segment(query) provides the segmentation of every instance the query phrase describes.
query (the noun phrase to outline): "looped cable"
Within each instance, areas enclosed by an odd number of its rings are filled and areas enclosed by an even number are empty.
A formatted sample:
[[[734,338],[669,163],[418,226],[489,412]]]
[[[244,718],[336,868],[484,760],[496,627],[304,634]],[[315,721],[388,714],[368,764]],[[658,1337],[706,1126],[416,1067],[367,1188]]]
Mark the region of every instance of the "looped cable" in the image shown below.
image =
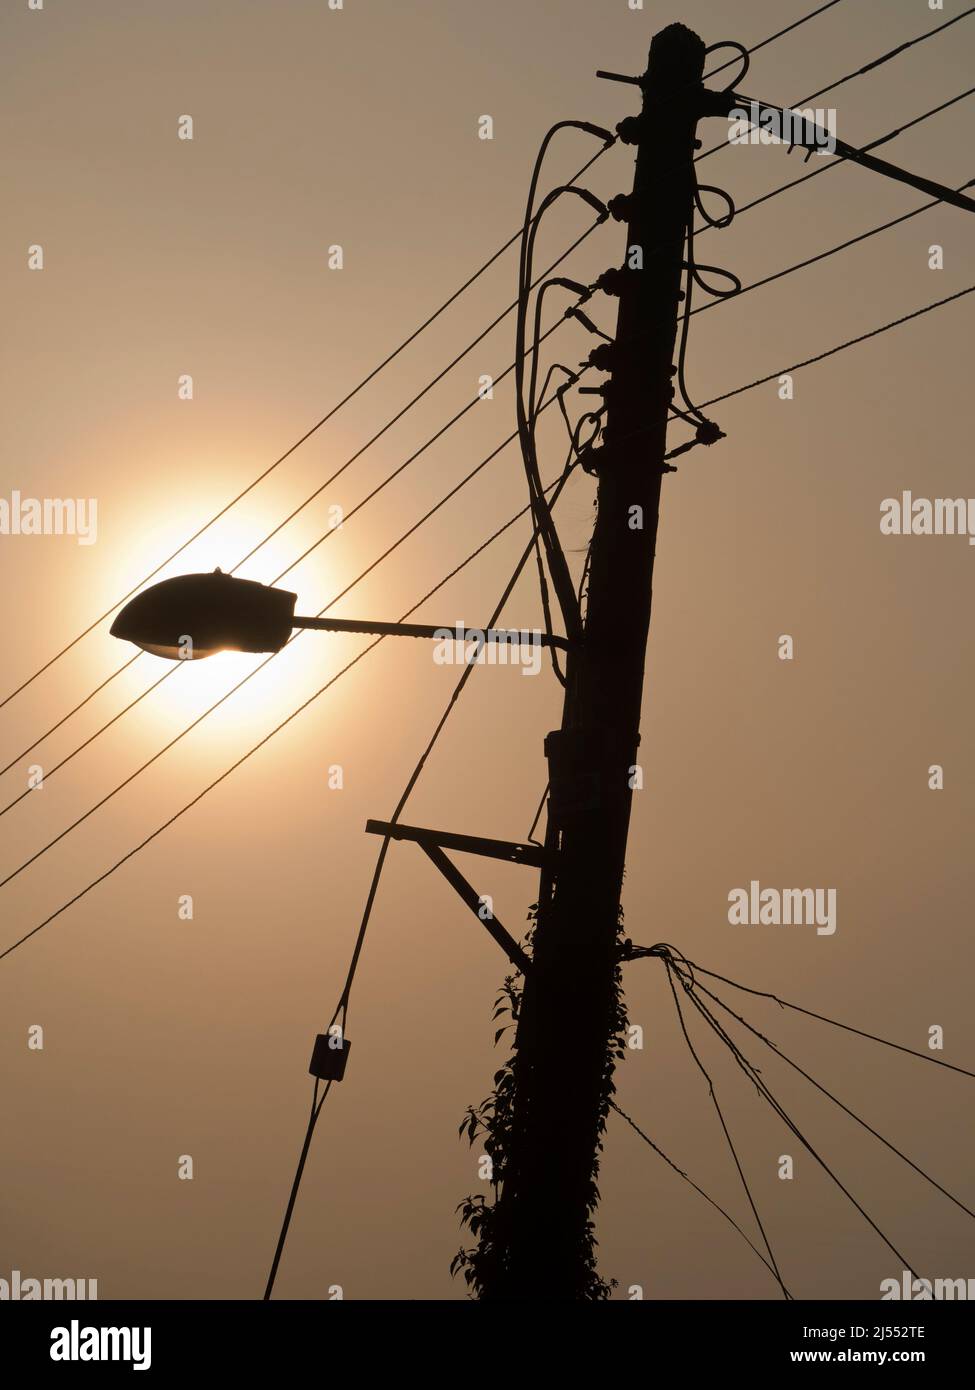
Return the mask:
[[[717,42],[707,47],[705,51],[705,56],[709,56],[720,49],[733,49],[742,63],[741,71],[735,75],[726,85],[720,88],[712,89],[722,92],[731,92],[746,76],[750,67],[750,55],[748,49],[736,41],[726,40]]]
[[[698,212],[707,225],[714,228],[724,228],[730,225],[734,218],[736,211],[734,200],[728,192],[716,186],[703,184],[695,184],[694,195],[695,206]],[[708,212],[701,196],[702,192],[715,195],[724,201],[727,210],[725,214],[716,218]]]
[[[717,298],[729,298],[741,292],[742,282],[738,276],[724,268],[706,264],[702,265],[696,262],[687,262],[686,267],[690,272],[696,284],[705,292]],[[707,282],[701,272],[724,277],[731,283],[731,288],[721,288]]]
[[[684,452],[698,443],[711,444],[723,436],[719,428],[706,418],[690,397],[686,382],[686,360],[694,285],[717,299],[729,298],[741,292],[742,284],[738,277],[723,268],[709,265],[699,266],[696,261],[694,249],[694,214],[692,210],[686,229],[686,258],[683,264],[686,274],[683,309],[679,340],[676,369],[677,388],[687,410],[687,416],[675,406],[675,412],[695,425],[696,435],[694,440],[667,455],[667,459]],[[734,199],[722,189],[709,185],[699,185],[695,179],[694,194],[694,206],[709,226],[727,227],[735,217]],[[726,210],[723,215],[714,218],[706,209],[701,196],[702,189],[724,200]],[[726,277],[731,287],[723,288],[710,282],[701,274],[702,270],[710,276]]]
[[[572,443],[577,458],[585,469],[585,465],[582,461],[582,456],[592,451],[602,431],[602,420],[606,407],[604,406],[597,411],[584,413],[577,422],[572,437]],[[593,426],[592,433],[584,442],[581,438],[581,430],[588,422]]]

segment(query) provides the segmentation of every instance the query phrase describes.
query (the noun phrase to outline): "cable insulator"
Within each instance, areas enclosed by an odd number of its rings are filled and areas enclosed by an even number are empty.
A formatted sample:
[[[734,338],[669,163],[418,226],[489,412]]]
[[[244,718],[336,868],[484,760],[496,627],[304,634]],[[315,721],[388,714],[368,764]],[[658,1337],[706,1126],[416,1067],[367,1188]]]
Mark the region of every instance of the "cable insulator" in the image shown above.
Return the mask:
[[[587,287],[573,280],[563,277],[554,277],[548,281],[548,284],[562,287],[578,295],[580,301],[585,302],[592,296],[593,291],[593,287]]]
[[[601,273],[594,283],[593,290],[602,292],[612,296],[618,296],[622,293],[625,277],[630,273],[626,268],[612,267]]]
[[[612,371],[615,358],[615,343],[599,343],[591,351],[584,364],[600,371]],[[599,388],[604,392],[604,388]]]
[[[607,148],[611,146],[615,143],[615,136],[607,129],[589,122],[583,121],[574,121],[572,123],[575,128],[582,130],[602,140]]]
[[[715,422],[708,420],[702,420],[697,423],[694,438],[671,450],[665,456],[666,460],[672,459],[688,452],[700,444],[709,446],[726,437],[724,433]],[[663,467],[665,472],[672,472],[677,470],[667,466],[665,461]]]
[[[567,185],[566,189],[579,197],[591,206],[597,214],[599,221],[603,222],[609,217],[609,209],[604,202],[588,189],[574,185]]]
[[[617,124],[616,131],[618,137],[622,143],[630,145],[638,144],[642,138],[643,124],[640,116],[632,115],[626,117]]]
[[[610,199],[606,206],[610,215],[616,220],[622,222],[629,222],[634,203],[634,195],[621,193]]]
[[[697,426],[696,432],[697,442],[709,447],[727,436],[714,421],[703,420]]]
[[[599,382],[599,386],[579,386],[579,396],[602,396],[607,405],[619,391],[619,382],[614,382],[611,376],[608,381]],[[599,347],[594,347],[593,352],[597,353],[602,346],[612,350],[616,343],[599,343]],[[673,388],[670,388],[669,396],[673,399]],[[598,371],[605,371],[606,367],[601,367]]]
[[[598,476],[605,451],[602,445],[586,449],[579,454],[578,461],[583,471],[592,476]]]
[[[566,312],[565,316],[568,318],[573,318],[580,323],[591,333],[604,339],[608,336],[599,328],[579,306],[572,306]]]

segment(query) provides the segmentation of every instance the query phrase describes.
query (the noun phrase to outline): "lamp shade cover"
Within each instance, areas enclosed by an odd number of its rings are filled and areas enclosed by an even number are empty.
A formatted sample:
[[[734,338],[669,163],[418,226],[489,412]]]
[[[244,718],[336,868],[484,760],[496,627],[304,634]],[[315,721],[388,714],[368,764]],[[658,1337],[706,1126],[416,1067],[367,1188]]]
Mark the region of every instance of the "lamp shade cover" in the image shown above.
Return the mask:
[[[228,575],[218,569],[211,573],[189,574],[166,579],[140,593],[121,609],[111,628],[111,635],[132,642],[150,653],[174,659],[199,659],[227,650],[260,653],[279,651],[291,637],[296,594]]]

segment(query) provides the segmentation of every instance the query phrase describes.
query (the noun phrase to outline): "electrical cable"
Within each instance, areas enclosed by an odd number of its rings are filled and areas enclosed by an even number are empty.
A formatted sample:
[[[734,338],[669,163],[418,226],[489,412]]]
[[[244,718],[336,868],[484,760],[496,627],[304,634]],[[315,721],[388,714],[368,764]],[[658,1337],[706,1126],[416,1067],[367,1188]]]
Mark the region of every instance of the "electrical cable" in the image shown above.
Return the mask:
[[[643,1141],[652,1149],[681,1177],[722,1215],[734,1228],[775,1278],[775,1269],[729,1213],[716,1202],[677,1165],[663,1151],[612,1098],[609,1102],[610,1107],[625,1120]]]
[[[418,520],[336,595],[314,616],[322,617],[331,609],[472,480],[509,445],[516,439],[516,434],[512,433],[484,458],[462,479]],[[179,668],[172,665],[167,671],[64,758],[44,773],[45,786],[50,778],[156,689]],[[206,710],[198,719],[203,719],[266,665],[278,653],[273,653]],[[28,787],[0,810],[0,818],[31,794],[33,789]],[[192,724],[156,755],[158,757],[193,728]],[[66,834],[99,807],[93,808],[61,834]],[[154,759],[150,759],[133,777],[150,765]],[[54,839],[41,853],[56,844]],[[114,790],[121,790],[124,783]],[[106,800],[116,793],[112,791]],[[553,402],[548,401],[543,409]],[[0,889],[5,885],[0,881]]]
[[[500,315],[462,352],[436,376],[375,434],[335,471],[277,526],[228,570],[233,575],[260,549],[326,489],[394,425],[517,306],[516,300]],[[143,652],[137,652],[107,678],[103,680],[69,712],[0,770],[0,776],[10,770],[60,727],[112,681],[142,657]],[[544,271],[546,276],[572,253],[600,224],[595,221]],[[404,467],[411,463],[437,440],[445,430],[441,430],[408,459]],[[270,582],[276,583],[310,553],[314,545]],[[449,429],[467,410],[475,407],[480,400],[478,395],[444,427]],[[503,380],[513,369],[513,363],[495,381]],[[316,544],[320,544],[333,533],[331,529]],[[161,678],[166,679],[172,672]]]
[[[787,1063],[819,1091],[859,1124],[943,1195],[975,1220],[975,1212],[950,1192],[928,1173],[801,1067],[776,1044],[735,1011],[724,1001],[700,982],[695,982],[694,988],[706,995]]]
[[[798,110],[819,97],[833,91],[852,80],[874,70],[907,50],[935,36],[953,25],[975,13],[975,5],[936,27],[925,31],[908,41],[899,45],[863,66],[828,84],[822,88],[792,104],[790,110]],[[731,139],[727,137],[723,140],[697,156],[695,162],[705,159],[731,144]],[[737,87],[742,76],[732,85]],[[758,49],[753,49],[749,52],[754,53]],[[727,87],[719,90],[729,91]],[[715,75],[713,71],[708,77]]]
[[[668,966],[667,977],[673,995],[681,1030],[689,1050],[699,1070],[707,1083],[711,1100],[717,1114],[747,1198],[767,1252],[773,1274],[781,1289],[786,1300],[791,1300],[792,1296],[784,1283],[735,1146],[716,1095],[713,1081],[694,1047],[689,1035],[676,991]]]
[[[245,488],[125,594],[16,688],[0,701],[0,710],[31,684],[161,571],[209,529],[325,424],[398,356],[510,248],[524,233],[520,225],[509,239],[445,301],[344,397]],[[601,157],[607,147],[603,147],[581,166],[569,182],[575,183]]]
[[[848,348],[872,339],[896,327],[913,320],[975,292],[975,284],[966,288],[837,345],[823,352],[722,394],[703,403],[702,409],[727,400],[776,379],[782,375],[791,374],[803,368],[824,360]]]
[[[736,51],[737,59],[742,62],[742,69],[723,88],[715,89],[724,92],[730,92],[744,80],[750,68],[750,50],[745,47],[737,41],[729,40],[723,40],[708,45],[705,51],[705,59],[718,50],[729,48]],[[727,63],[707,74],[708,79],[716,73],[732,65],[735,60]]]
[[[278,656],[280,652],[273,652],[237,682],[138,768],[35,853],[0,880],[0,890],[51,849],[145,771]],[[479,463],[373,563],[314,616],[319,619],[368,574],[476,476],[515,439],[513,433]],[[87,740],[46,774],[45,780],[91,743],[102,733],[180,668],[174,665]],[[33,792],[29,787],[2,811],[0,816]],[[285,648],[302,635],[303,628],[289,638]]]
[[[665,959],[668,977],[676,998],[671,974],[676,973],[689,1000],[732,1053],[736,1062],[781,1119],[893,1253],[916,1278],[916,1272],[910,1262],[902,1254],[801,1132],[774,1096],[756,1068],[748,1060],[693,991],[675,970],[671,961]]]
[[[545,212],[560,197],[570,193],[596,204],[602,221],[608,215],[604,206],[587,190],[576,187],[574,179],[547,194],[535,212],[534,204],[545,158],[552,140],[562,129],[575,128],[602,139],[604,150],[616,143],[617,136],[591,123],[571,120],[556,123],[546,133],[537,152],[530,181],[520,247],[518,275],[518,297],[515,338],[515,393],[518,430],[533,516],[546,556],[569,641],[579,637],[578,613],[572,607],[572,588],[567,565],[544,498],[540,492],[540,482],[533,436],[529,423],[531,403],[525,408],[524,375],[526,355],[525,333],[531,282],[535,238]],[[561,675],[553,657],[554,669],[561,680]]]
[[[345,983],[329,1025],[330,1032],[341,1015],[341,1033],[346,1037],[349,999],[385,863],[391,838],[388,834],[383,837],[370,884]],[[318,1083],[316,1079],[310,1116],[264,1293],[264,1301],[270,1300],[289,1228],[313,1134],[331,1083],[322,1098],[318,1101]],[[416,764],[390,819],[391,826],[396,824],[474,668],[474,664],[468,662],[453,690],[443,713],[427,745]],[[502,593],[487,627],[493,627],[498,620],[535,546],[535,524],[533,534]],[[573,466],[571,451],[564,469],[553,490],[553,506]]]
[[[0,771],[5,772],[10,770],[16,763],[25,757],[45,739],[59,728],[75,713],[76,713],[109,683],[141,657],[142,653],[137,653],[130,658],[111,675],[101,682],[77,705],[65,716],[43,734],[32,744],[9,763],[5,768]],[[843,160],[835,160],[825,165],[819,166],[791,181],[778,187],[742,206],[736,209],[736,216],[740,216],[744,213],[781,194],[798,185],[807,181],[807,180],[836,167],[846,161]],[[879,145],[895,138],[902,133],[911,128],[951,107],[958,102],[965,99],[975,92],[975,88],[967,90],[948,100],[939,104],[916,117],[903,126],[897,128],[876,140],[870,142],[869,148],[874,148]],[[97,625],[101,621],[116,609],[114,608],[110,609],[84,633],[80,634],[78,640]],[[590,160],[588,164],[584,166],[575,177],[579,178],[585,170],[594,160]],[[701,235],[708,230],[708,224],[705,227],[696,231],[696,235]],[[10,699],[25,687],[21,686],[7,698]],[[31,682],[37,675],[42,674],[40,670],[30,678]],[[844,344],[834,350],[838,351],[849,344]],[[593,159],[598,158],[603,151],[601,149]],[[123,597],[115,607],[118,607],[125,600]],[[62,655],[70,648],[65,648],[58,656]],[[594,223],[590,230],[594,230],[598,223]],[[58,660],[57,656],[48,664],[53,664],[53,660]],[[0,709],[5,702],[7,701],[2,701],[0,704]],[[153,575],[148,575],[147,579],[153,577]],[[168,561],[158,568],[162,568]],[[152,573],[158,573],[158,569]],[[137,589],[130,592],[137,592]],[[24,684],[31,684],[29,681]],[[707,308],[712,306],[703,306]],[[755,48],[750,51],[754,52]],[[186,543],[188,546],[191,542]],[[128,594],[126,597],[132,596]],[[509,241],[508,245],[512,244]],[[197,538],[193,537],[191,540]],[[73,642],[69,647],[74,644]]]
[[[599,211],[599,221],[604,221],[608,215],[604,205],[586,190],[570,185],[563,185],[549,192],[535,212],[534,200],[545,154],[553,135],[566,124],[579,124],[572,122],[557,124],[547,133],[536,157],[527,203],[519,268],[519,291],[515,339],[515,396],[518,431],[531,504],[568,639],[573,642],[579,638],[579,616],[573,602],[573,591],[566,560],[546,504],[540,493],[540,478],[533,434],[530,425],[531,401],[526,404],[524,379],[526,358],[525,333],[531,282],[535,239],[544,214],[561,197],[570,193],[595,204]],[[608,141],[615,138],[597,128],[591,128],[594,133],[601,133]],[[559,679],[564,682],[553,655],[553,665]],[[536,341],[532,349],[536,354],[539,345]]]
[[[848,162],[844,157],[839,156],[820,165],[737,208],[736,215],[738,217],[787,191],[829,171],[845,166]],[[967,98],[975,92],[975,88],[971,88],[929,109],[905,124],[890,131],[872,142],[866,147],[871,149],[894,139],[909,130]],[[706,226],[697,230],[698,237],[704,234],[710,229]]]
[[[925,1061],[975,1079],[975,1072],[945,1061],[928,1053],[923,1053],[823,1015],[814,1011],[782,999],[773,993],[754,989],[703,967],[695,962],[688,961],[694,970],[754,996],[769,999],[781,1007],[810,1017],[817,1020]]]
[[[61,906],[11,945],[0,952],[1,961],[102,883],[197,804],[298,716],[386,638],[380,636],[369,644],[317,691],[187,803],[164,822],[159,827]],[[527,504],[404,613],[398,621],[404,621],[412,615],[441,588],[530,510]]]
[[[831,248],[751,283],[741,286],[735,297],[777,281],[793,273],[831,257],[840,252],[867,240],[883,232],[910,220],[924,212],[943,204],[943,200],[935,198],[912,210],[858,235],[848,239]],[[721,300],[717,299],[711,303],[700,305],[690,311],[692,315],[717,306]],[[957,191],[961,191],[975,185],[975,178],[961,185]]]

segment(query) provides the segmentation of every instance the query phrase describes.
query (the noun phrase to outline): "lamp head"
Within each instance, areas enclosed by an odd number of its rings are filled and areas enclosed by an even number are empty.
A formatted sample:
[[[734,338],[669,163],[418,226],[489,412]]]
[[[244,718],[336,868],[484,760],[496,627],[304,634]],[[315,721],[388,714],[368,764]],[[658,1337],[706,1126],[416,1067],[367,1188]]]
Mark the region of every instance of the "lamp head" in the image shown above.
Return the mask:
[[[291,635],[296,594],[228,575],[217,569],[212,573],[182,575],[161,581],[136,596],[120,611],[111,627],[111,635],[131,642],[148,652],[174,660],[204,658],[225,650],[263,653],[280,651]]]

